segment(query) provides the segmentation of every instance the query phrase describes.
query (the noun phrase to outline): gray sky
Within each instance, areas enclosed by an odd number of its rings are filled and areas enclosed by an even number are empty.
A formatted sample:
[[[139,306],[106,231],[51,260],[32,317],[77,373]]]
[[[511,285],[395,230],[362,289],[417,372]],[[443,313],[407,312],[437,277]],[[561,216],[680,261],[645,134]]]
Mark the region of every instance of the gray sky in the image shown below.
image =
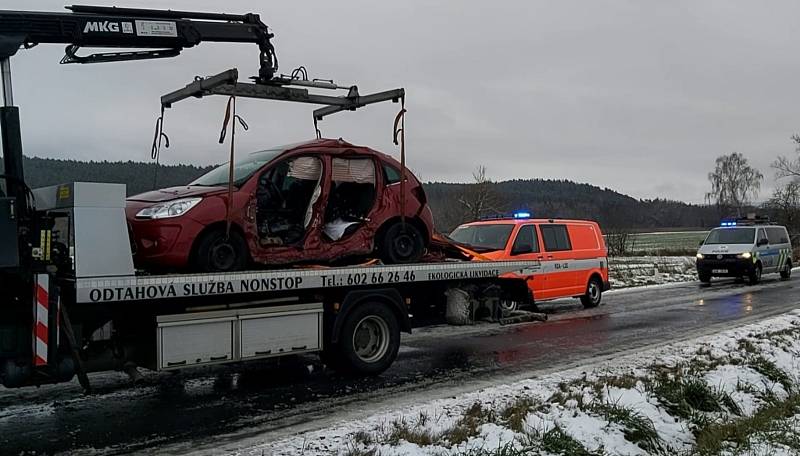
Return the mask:
[[[800,3],[793,1],[529,1],[309,1],[302,2],[131,0],[116,5],[236,13],[256,11],[273,30],[282,73],[304,64],[312,77],[331,78],[342,84],[358,84],[362,93],[403,86],[407,91],[407,154],[410,167],[424,180],[466,181],[477,164],[485,164],[492,178],[562,178],[587,182],[642,198],[664,197],[700,203],[709,186],[706,176],[718,155],[740,151],[766,175],[760,198],[767,197],[775,184],[770,164],[780,154],[795,154],[789,137],[800,130],[796,87],[800,70],[796,18],[800,16]],[[29,155],[87,160],[147,160],[160,95],[187,84],[195,75],[209,75],[236,66],[243,77],[256,74],[256,46],[202,43],[174,59],[97,65],[58,65],[63,46],[47,45],[19,53],[12,61],[16,103],[21,106],[25,152]],[[173,146],[162,152],[162,162],[208,164],[224,161],[227,148],[216,143],[225,101],[222,97],[183,101],[167,112],[165,127]],[[241,152],[313,138],[310,106],[240,99],[239,110],[252,129],[236,137]],[[391,141],[391,126],[398,105],[388,104],[330,117],[321,124],[324,136],[339,137],[398,155]],[[3,9],[61,10],[64,1],[3,0]]]

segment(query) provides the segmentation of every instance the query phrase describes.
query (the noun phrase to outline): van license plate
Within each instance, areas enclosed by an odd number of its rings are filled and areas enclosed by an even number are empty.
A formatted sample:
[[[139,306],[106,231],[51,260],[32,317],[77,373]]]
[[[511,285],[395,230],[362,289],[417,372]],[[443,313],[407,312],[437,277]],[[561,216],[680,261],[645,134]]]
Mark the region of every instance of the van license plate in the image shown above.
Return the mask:
[[[726,269],[714,269],[713,268],[712,273],[717,274],[727,274],[728,272],[728,270]]]

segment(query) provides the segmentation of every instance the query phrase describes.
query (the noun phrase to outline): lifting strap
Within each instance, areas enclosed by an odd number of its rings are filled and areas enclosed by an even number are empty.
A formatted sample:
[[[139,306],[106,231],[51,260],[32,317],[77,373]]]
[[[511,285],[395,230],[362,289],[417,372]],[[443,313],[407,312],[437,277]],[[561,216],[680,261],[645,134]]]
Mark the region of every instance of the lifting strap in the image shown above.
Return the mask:
[[[162,139],[164,142],[164,147],[169,149],[169,138],[163,131],[164,115],[165,109],[163,105],[162,105],[160,114],[156,121],[154,136],[151,148],[151,159],[155,161],[156,166],[155,167],[153,182],[153,189],[157,189],[157,181],[159,165],[160,149],[161,151]]]
[[[405,115],[407,111],[404,105],[405,101],[405,97],[401,96],[401,109],[398,113],[395,119],[393,129],[393,140],[395,145],[399,144],[400,148],[401,161],[400,192],[401,220],[402,227],[405,228],[406,195],[406,177],[405,154],[405,130],[404,123]]]
[[[223,144],[225,140],[229,123],[231,123],[230,144],[229,169],[228,190],[226,204],[226,237],[229,236],[232,223],[231,210],[233,194],[234,180],[235,140],[236,122],[238,121],[246,132],[249,128],[248,124],[236,113],[236,96],[231,94],[226,105],[225,114],[219,139],[219,143]],[[232,118],[235,122],[230,122]]]

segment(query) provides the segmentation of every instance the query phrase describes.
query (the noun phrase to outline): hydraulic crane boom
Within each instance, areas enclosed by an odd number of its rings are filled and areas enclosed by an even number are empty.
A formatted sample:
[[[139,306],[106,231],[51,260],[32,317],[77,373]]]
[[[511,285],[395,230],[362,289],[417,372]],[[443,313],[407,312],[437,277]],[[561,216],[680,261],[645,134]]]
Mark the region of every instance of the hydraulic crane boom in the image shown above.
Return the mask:
[[[260,50],[258,82],[267,83],[273,76],[277,68],[277,60],[270,40],[273,36],[257,14],[250,13],[241,15],[226,14],[74,5],[67,7],[71,12],[59,13],[20,11],[0,11],[0,60],[13,56],[20,47],[29,47],[40,43],[67,44],[66,54],[61,63],[91,63],[171,57],[179,54],[182,49],[191,47],[202,42],[236,42],[257,44]],[[138,48],[144,50],[125,52],[110,52],[79,56],[76,52],[82,47]]]

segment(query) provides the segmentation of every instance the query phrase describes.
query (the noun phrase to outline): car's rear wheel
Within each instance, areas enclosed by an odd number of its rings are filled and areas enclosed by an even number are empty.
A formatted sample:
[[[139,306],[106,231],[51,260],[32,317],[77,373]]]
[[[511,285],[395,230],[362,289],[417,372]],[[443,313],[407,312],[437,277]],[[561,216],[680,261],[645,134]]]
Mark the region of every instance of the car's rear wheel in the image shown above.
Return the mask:
[[[783,270],[780,273],[781,280],[789,280],[791,277],[792,268],[792,264],[791,261],[787,261],[787,263]]]
[[[194,268],[202,272],[226,272],[242,270],[246,267],[249,256],[247,244],[243,237],[237,232],[232,229],[228,235],[221,229],[214,229],[203,234],[198,242],[193,256]]]
[[[585,309],[597,307],[601,303],[602,297],[602,283],[598,277],[592,277],[589,282],[587,286],[586,293],[580,297],[581,301]]]
[[[387,264],[395,264],[412,263],[420,260],[425,251],[425,245],[423,236],[419,229],[415,227],[411,222],[403,223],[396,223],[387,228],[380,241],[379,248],[380,259]]]
[[[748,285],[754,285],[758,284],[761,280],[762,274],[762,267],[760,263],[754,267],[753,271],[749,273],[748,278]]]

